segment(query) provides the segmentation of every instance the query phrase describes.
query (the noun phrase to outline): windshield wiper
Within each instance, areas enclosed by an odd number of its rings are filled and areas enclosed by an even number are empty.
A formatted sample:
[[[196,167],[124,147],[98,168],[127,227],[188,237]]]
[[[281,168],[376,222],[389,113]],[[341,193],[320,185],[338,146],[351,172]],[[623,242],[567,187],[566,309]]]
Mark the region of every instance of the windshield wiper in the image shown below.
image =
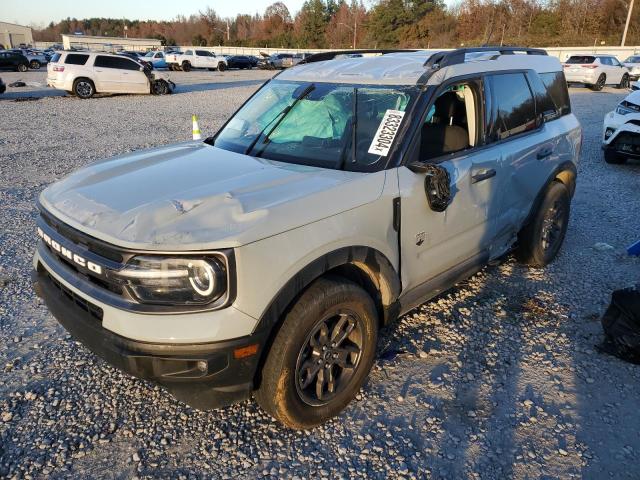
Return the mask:
[[[287,106],[274,117],[261,131],[251,143],[245,151],[245,155],[249,155],[259,140],[264,135],[263,143],[268,144],[270,136],[280,124],[297,103],[308,95],[316,88],[314,84],[309,84],[294,100],[291,104]],[[269,131],[265,135],[264,133],[271,123],[278,118],[278,120]]]
[[[343,170],[344,168],[348,146],[351,144],[351,162],[356,164],[357,158],[356,146],[357,132],[357,95],[358,89],[354,88],[352,99],[352,113],[350,125],[350,138],[351,142],[349,143],[349,139],[345,139],[345,143],[341,152],[338,168],[339,170]]]

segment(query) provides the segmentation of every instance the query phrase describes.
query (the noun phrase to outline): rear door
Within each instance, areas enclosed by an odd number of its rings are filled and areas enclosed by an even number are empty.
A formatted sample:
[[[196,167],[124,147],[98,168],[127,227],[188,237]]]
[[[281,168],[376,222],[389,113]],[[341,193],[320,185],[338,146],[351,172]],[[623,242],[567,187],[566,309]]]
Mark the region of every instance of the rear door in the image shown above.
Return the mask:
[[[536,197],[546,182],[558,161],[559,150],[558,145],[561,139],[561,131],[544,122],[544,117],[551,119],[555,114],[555,108],[546,93],[546,89],[535,72],[511,72],[487,75],[487,79],[490,83],[492,99],[492,126],[489,133],[489,141],[499,148],[501,157],[501,170],[505,180],[502,184],[499,219],[497,223],[496,248],[509,244],[521,228],[522,223],[529,213]]]
[[[196,64],[193,66],[197,66],[199,68],[215,68],[215,59],[209,51],[201,50],[195,50],[196,58]]]
[[[113,93],[120,92],[121,84],[121,76],[119,71],[116,67],[113,57],[105,55],[96,55],[93,68],[96,91],[100,92]]]

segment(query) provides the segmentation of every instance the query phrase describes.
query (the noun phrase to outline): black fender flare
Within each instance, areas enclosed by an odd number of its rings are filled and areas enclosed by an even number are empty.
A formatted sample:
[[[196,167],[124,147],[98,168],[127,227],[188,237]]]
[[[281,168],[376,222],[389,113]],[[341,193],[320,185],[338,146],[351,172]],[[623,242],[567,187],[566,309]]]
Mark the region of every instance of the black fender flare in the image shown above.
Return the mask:
[[[558,181],[564,184],[568,188],[571,198],[574,195],[576,186],[577,168],[575,164],[571,161],[565,161],[554,168],[554,169],[547,179],[545,183],[538,193],[526,218],[523,224],[523,226],[527,225],[535,215],[544,198],[546,191],[551,183],[555,181]]]
[[[305,266],[286,283],[278,292],[260,318],[254,331],[271,331],[281,320],[283,315],[295,299],[315,280],[328,272],[335,271],[340,276],[340,267],[353,267],[370,282],[370,287],[375,289],[378,293],[378,298],[373,298],[381,310],[383,324],[388,323],[397,317],[397,300],[401,291],[401,283],[400,276],[386,256],[376,249],[365,246],[352,246],[338,249],[323,255]]]

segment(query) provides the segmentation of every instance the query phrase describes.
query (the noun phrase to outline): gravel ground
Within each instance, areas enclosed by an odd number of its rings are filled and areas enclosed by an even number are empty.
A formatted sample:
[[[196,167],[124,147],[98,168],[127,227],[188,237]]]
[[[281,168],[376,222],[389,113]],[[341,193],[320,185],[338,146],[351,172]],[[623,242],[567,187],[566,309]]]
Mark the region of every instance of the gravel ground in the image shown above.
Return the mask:
[[[576,88],[570,91],[575,112],[583,124],[585,141],[567,240],[556,262],[542,271],[523,268],[510,259],[498,266],[490,267],[434,301],[411,312],[382,334],[379,356],[370,379],[359,396],[338,419],[310,432],[293,432],[278,425],[251,402],[205,413],[184,406],[159,388],[116,371],[71,340],[32,293],[29,276],[34,244],[35,199],[44,186],[90,161],[136,149],[188,139],[191,132],[190,114],[200,114],[202,131],[211,133],[271,73],[255,71],[174,73],[178,93],[167,97],[115,96],[83,101],[35,86],[10,90],[0,98],[0,209],[0,369],[0,478],[82,477],[251,478],[265,476],[293,478],[450,478],[461,479],[640,478],[640,427],[640,368],[593,351],[602,336],[599,320],[612,290],[638,282],[640,262],[625,255],[624,247],[638,238],[640,164],[613,166],[604,164],[598,142],[603,117],[624,95],[614,88],[598,93]],[[4,81],[44,82],[45,72],[1,73]],[[593,248],[598,241],[610,244],[609,251]]]

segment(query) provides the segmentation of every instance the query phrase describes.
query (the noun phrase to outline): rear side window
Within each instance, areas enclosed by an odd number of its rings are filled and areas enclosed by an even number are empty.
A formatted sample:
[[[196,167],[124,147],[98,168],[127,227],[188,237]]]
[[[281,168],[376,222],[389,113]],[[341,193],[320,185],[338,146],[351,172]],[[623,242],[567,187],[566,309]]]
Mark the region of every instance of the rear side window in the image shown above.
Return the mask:
[[[138,70],[140,69],[140,66],[135,62],[123,57],[117,57],[103,56],[99,55],[96,58],[94,65],[96,67],[111,68],[115,69]]]
[[[535,101],[524,74],[520,73],[510,73],[508,74],[499,74],[490,76],[492,84],[493,100],[494,98],[496,116],[490,137],[495,140],[501,140],[536,128],[536,120]]]
[[[589,64],[594,63],[596,57],[592,56],[572,56],[564,63],[571,64]]]
[[[64,64],[81,65],[85,65],[88,59],[89,55],[83,54],[67,54]],[[52,57],[52,61],[56,61],[53,59]],[[57,54],[58,56],[59,58],[59,54]]]
[[[59,58],[60,60],[61,54],[59,53],[55,53],[51,58],[51,62],[54,63],[58,62]]]
[[[552,72],[548,73],[543,73],[538,75],[545,86],[560,116],[569,114],[571,111],[569,95],[566,80],[563,72]]]

